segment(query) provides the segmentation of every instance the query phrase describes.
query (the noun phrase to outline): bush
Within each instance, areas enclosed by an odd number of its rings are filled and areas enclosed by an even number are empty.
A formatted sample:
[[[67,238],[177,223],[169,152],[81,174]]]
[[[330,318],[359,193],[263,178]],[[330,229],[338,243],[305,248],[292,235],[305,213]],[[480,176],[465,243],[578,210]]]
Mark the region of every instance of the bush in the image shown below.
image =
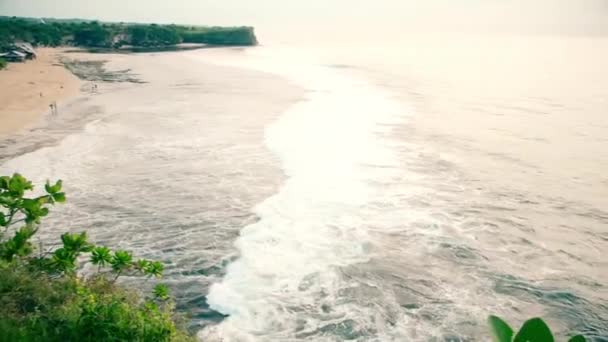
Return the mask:
[[[0,70],[4,69],[6,67],[7,63],[4,59],[0,58]]]
[[[152,294],[144,299],[138,294],[114,283],[123,274],[140,274],[152,278],[161,278],[163,269],[162,263],[143,259],[135,261],[129,251],[112,251],[106,247],[92,245],[87,239],[86,233],[66,233],[61,236],[61,247],[50,251],[35,251],[30,240],[38,230],[41,219],[49,213],[49,206],[66,201],[61,181],[52,184],[47,182],[44,195],[31,198],[25,197],[26,193],[33,190],[33,184],[20,175],[16,174],[11,177],[0,177],[0,271],[0,341],[188,341],[193,340],[178,323],[180,318],[175,315],[173,303],[169,299],[168,288],[162,284],[157,284]],[[78,262],[86,255],[91,263],[97,266],[97,272],[87,277],[77,274]]]
[[[0,340],[11,341],[189,341],[193,339],[176,326],[172,303],[162,301],[142,300],[137,293],[123,288],[102,276],[85,279],[74,277],[63,277],[55,279],[42,272],[37,272],[16,262],[0,268],[0,329],[1,333]]]

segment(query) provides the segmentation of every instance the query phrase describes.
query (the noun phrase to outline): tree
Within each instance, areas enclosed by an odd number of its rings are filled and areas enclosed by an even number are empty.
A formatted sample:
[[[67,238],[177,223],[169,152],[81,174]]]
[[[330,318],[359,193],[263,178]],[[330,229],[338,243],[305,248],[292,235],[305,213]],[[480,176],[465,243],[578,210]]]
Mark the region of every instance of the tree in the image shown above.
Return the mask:
[[[107,29],[103,27],[96,23],[91,23],[79,29],[74,32],[74,42],[78,45],[84,46],[99,47],[109,47],[111,44],[111,32]]]
[[[170,26],[161,26],[153,24],[149,25],[137,25],[128,27],[128,32],[131,38],[131,45],[148,47],[153,46],[164,46],[177,44],[181,42],[181,38],[176,29]]]

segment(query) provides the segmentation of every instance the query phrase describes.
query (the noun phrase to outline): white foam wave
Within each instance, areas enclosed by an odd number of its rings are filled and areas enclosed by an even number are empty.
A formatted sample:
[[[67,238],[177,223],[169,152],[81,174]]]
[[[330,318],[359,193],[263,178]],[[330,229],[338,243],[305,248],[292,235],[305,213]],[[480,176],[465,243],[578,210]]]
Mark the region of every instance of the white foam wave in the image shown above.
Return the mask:
[[[228,266],[225,278],[211,287],[207,300],[212,308],[230,316],[219,325],[200,333],[200,337],[212,337],[233,341],[288,340],[310,336],[324,325],[349,319],[356,320],[361,309],[341,298],[340,292],[349,282],[341,277],[339,268],[368,260],[369,254],[369,240],[367,236],[365,218],[360,215],[360,209],[372,200],[376,191],[372,181],[388,177],[396,170],[397,159],[383,135],[391,125],[403,120],[404,109],[381,90],[363,81],[344,74],[343,70],[309,64],[294,65],[259,57],[246,60],[233,59],[229,64],[260,69],[285,76],[309,90],[305,99],[297,103],[266,129],[266,145],[279,156],[288,178],[278,193],[257,206],[254,211],[260,216],[260,221],[244,228],[235,244],[241,257]]]

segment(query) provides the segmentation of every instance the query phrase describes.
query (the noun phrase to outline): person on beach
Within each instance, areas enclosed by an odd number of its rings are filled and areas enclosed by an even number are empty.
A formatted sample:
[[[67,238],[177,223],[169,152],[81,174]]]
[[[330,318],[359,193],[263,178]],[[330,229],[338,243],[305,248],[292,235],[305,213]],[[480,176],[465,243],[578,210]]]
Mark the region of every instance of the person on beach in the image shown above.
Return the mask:
[[[57,110],[57,106],[56,102],[54,102],[49,105],[51,111],[51,115],[57,115],[58,111]]]

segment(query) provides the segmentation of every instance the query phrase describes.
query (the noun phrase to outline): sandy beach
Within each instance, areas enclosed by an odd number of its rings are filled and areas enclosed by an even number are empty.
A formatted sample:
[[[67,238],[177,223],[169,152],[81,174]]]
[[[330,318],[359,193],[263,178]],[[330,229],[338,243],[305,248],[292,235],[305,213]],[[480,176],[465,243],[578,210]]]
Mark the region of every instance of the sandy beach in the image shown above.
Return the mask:
[[[22,63],[9,63],[6,69],[0,71],[0,119],[0,136],[16,132],[38,121],[44,113],[49,112],[49,104],[55,102],[59,104],[66,99],[78,94],[82,82],[75,76],[58,63],[58,59],[64,50],[55,48],[37,48],[38,59]]]

